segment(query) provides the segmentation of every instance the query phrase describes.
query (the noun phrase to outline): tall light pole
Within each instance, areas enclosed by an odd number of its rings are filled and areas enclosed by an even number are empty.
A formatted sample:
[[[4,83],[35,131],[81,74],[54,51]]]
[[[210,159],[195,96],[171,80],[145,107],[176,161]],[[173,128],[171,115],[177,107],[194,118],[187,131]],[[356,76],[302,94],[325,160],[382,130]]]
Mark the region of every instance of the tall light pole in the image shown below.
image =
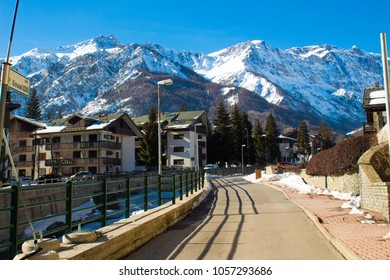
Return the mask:
[[[162,175],[162,168],[161,153],[161,116],[160,97],[160,85],[162,85],[169,86],[173,84],[173,81],[170,79],[165,79],[167,80],[162,80],[157,82],[158,88],[158,174],[161,175]]]
[[[244,154],[243,150],[244,152],[244,147],[247,147],[245,146],[247,145],[243,144],[241,149],[241,153],[242,159],[241,157],[242,161],[241,159],[242,171],[242,175],[244,175]]]

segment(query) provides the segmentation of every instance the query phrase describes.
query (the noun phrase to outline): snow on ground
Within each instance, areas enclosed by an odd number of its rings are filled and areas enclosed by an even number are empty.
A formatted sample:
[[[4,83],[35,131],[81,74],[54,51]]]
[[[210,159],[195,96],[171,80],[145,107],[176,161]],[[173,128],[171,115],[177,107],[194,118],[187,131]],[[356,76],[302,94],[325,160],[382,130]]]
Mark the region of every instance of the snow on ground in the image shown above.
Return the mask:
[[[255,174],[253,174],[243,177],[244,179],[253,183],[267,182],[271,182],[276,185],[293,190],[300,194],[325,195],[329,195],[341,200],[347,201],[340,206],[343,208],[352,208],[350,214],[363,214],[365,213],[357,208],[360,208],[360,196],[357,196],[351,193],[344,193],[337,191],[332,191],[325,189],[317,188],[308,184],[298,175],[294,173],[271,174],[267,174],[263,171],[260,179],[256,179]]]

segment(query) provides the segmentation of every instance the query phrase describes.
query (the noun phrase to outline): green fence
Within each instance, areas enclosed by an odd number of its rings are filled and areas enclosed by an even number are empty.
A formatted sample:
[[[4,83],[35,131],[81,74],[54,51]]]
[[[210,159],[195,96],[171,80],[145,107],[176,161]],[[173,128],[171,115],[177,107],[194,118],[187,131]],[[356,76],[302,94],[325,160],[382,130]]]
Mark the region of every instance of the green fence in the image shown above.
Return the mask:
[[[176,200],[181,200],[204,187],[204,172],[180,172],[171,174],[139,176],[92,181],[72,182],[21,187],[14,186],[0,189],[0,259],[12,259],[20,250],[22,243],[34,237],[53,237],[60,238],[64,233],[73,231],[80,226],[84,229],[96,229],[111,224],[118,220],[129,217],[139,211],[146,211],[166,203],[176,204]]]

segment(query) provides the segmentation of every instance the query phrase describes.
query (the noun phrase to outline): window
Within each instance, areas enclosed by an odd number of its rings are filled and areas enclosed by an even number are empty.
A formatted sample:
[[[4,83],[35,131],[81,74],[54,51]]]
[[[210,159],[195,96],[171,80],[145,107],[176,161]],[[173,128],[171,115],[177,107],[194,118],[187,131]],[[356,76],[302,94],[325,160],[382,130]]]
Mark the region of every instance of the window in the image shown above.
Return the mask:
[[[73,158],[81,158],[81,152],[79,151],[73,151]]]
[[[184,159],[177,159],[175,160],[174,161],[174,165],[184,165]]]
[[[93,134],[89,135],[89,142],[96,142],[97,140],[97,134]]]
[[[95,150],[91,151],[88,152],[88,157],[91,158],[97,158],[97,151]]]
[[[21,162],[25,162],[26,160],[26,155],[19,155],[19,161]]]
[[[26,170],[24,169],[19,169],[18,173],[19,177],[25,177],[26,175]]]
[[[19,147],[26,147],[27,145],[27,141],[25,140],[20,140],[19,143]]]
[[[74,135],[73,138],[73,142],[81,142],[81,135]]]
[[[180,146],[181,147],[174,147],[174,152],[184,152],[184,147]]]
[[[184,138],[184,134],[174,134],[173,137],[173,139],[179,140]]]

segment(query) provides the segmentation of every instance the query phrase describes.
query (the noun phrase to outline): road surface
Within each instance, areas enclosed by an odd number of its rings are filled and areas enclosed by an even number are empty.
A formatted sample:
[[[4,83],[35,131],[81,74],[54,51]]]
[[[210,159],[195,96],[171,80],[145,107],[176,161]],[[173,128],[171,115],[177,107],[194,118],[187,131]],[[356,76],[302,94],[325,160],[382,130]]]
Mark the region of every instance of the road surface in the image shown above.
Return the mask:
[[[267,186],[248,182],[239,177],[226,177],[213,180],[215,187],[214,191],[205,199],[203,203],[184,219],[162,234],[129,255],[126,259],[141,260],[278,260],[339,260],[344,258],[328,241],[300,208],[291,202],[279,191]]]

